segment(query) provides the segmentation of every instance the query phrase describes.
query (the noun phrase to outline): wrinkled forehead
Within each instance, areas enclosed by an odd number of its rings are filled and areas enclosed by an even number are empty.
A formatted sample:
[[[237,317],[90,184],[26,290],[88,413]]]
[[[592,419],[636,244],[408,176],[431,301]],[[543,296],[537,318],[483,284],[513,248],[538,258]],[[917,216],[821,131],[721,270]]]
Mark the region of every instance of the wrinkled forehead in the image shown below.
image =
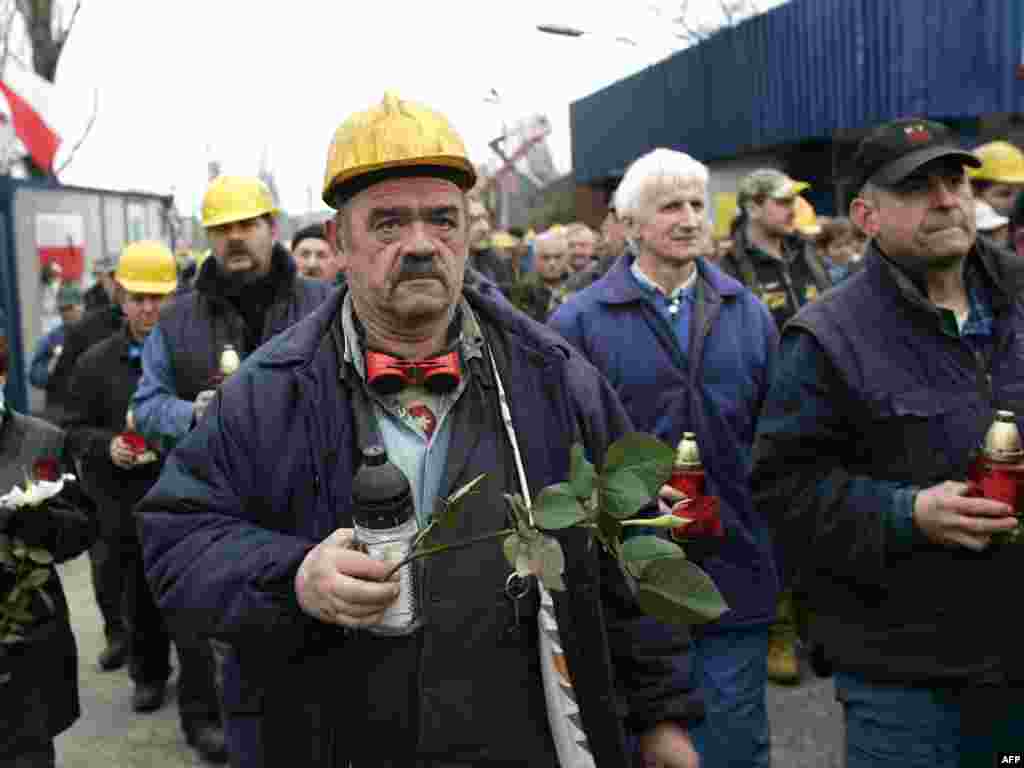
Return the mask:
[[[542,239],[537,242],[536,249],[538,257],[550,257],[554,258],[562,256],[566,253],[568,244],[566,238],[556,237],[548,239]]]
[[[654,174],[647,178],[641,188],[638,202],[640,211],[652,212],[662,205],[675,200],[692,202],[705,200],[707,193],[706,185],[702,180],[687,176],[660,174]]]
[[[413,209],[455,206],[463,209],[465,200],[463,191],[454,183],[444,179],[428,177],[410,177],[385,180],[373,185],[357,194],[350,203],[352,210],[365,212],[377,209],[409,208]]]

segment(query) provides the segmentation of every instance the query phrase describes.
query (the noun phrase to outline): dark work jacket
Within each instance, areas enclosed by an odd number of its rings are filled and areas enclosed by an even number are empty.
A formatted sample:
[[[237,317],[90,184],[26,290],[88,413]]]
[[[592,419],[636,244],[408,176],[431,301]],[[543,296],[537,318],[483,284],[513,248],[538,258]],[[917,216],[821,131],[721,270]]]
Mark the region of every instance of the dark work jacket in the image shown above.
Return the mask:
[[[416,752],[476,766],[509,759],[520,764],[552,764],[530,621],[524,642],[499,634],[511,616],[499,593],[509,569],[496,542],[428,561],[424,590],[431,622],[415,637],[395,640],[350,633],[315,620],[299,609],[292,581],[309,549],[340,527],[351,527],[351,488],[356,455],[352,399],[330,331],[343,302],[339,292],[314,313],[258,351],[223,386],[200,425],[175,449],[157,486],[139,506],[148,579],[168,620],[199,634],[215,636],[234,647],[225,670],[225,704],[231,718],[247,715],[253,720],[240,765],[407,766]],[[688,683],[675,672],[685,667],[686,632],[668,629],[639,614],[626,593],[619,570],[579,531],[558,534],[566,553],[568,591],[554,593],[568,667],[573,674],[583,725],[601,765],[628,766],[623,724],[638,732],[664,719],[690,719],[701,712]],[[606,444],[630,428],[627,417],[605,380],[561,339],[512,309],[488,283],[464,289],[500,362],[532,492],[567,477],[570,442],[581,440],[593,456],[603,456]],[[502,525],[506,507],[500,493],[516,491],[508,441],[495,416],[495,392],[486,363],[473,369],[474,380],[455,411],[447,466],[440,493],[444,495],[483,471],[488,478],[463,511],[458,535]],[[504,708],[505,696],[530,712]]]
[[[1014,256],[979,242],[970,255],[990,283],[998,339],[987,367],[966,342],[942,332],[939,313],[907,276],[883,258],[873,242],[867,251],[865,268],[796,316],[784,330],[777,374],[759,423],[753,482],[756,499],[775,525],[786,561],[794,567],[799,588],[808,594],[813,612],[810,634],[837,668],[876,681],[923,685],[1024,681],[1016,634],[1007,630],[1008,603],[1024,573],[1020,547],[994,545],[980,552],[930,543],[912,522],[913,493],[947,480],[965,481],[972,452],[979,446],[998,408],[1024,415],[1024,304],[1019,297],[1022,266]]]
[[[70,623],[67,603],[56,568],[51,564],[45,590],[56,606],[52,614],[42,600],[35,596],[31,610],[39,618],[29,629],[26,643],[5,646],[8,656],[0,655],[0,676],[11,675],[7,683],[0,683],[0,764],[9,766],[11,758],[20,752],[40,750],[78,719],[80,713],[78,683],[77,650]],[[0,525],[0,530],[23,539],[31,545],[47,547],[58,563],[78,556],[94,541],[97,531],[95,510],[76,483],[68,483],[43,517],[33,517],[29,525],[22,524],[27,518],[18,517]],[[42,458],[61,458],[63,433],[51,424],[7,410],[0,418],[0,490],[5,494],[16,484],[24,487],[23,470]],[[8,571],[0,571],[0,599],[6,598]]]
[[[112,305],[112,303],[109,296],[102,283],[98,282],[83,295],[84,308],[87,313],[93,310]]]
[[[514,272],[511,259],[504,259],[492,247],[481,250],[471,250],[468,259],[468,265],[473,268],[507,295],[514,281]]]
[[[719,267],[747,286],[767,305],[780,329],[802,308],[833,286],[822,261],[813,244],[797,236],[791,236],[784,239],[783,259],[776,259],[748,242],[746,226],[740,225],[735,232],[733,249],[722,256]]]
[[[259,345],[313,311],[334,288],[322,281],[307,279],[298,275],[291,257],[281,244],[274,243],[272,273],[277,275],[278,284],[273,300],[265,314],[262,336],[255,345],[248,344],[244,318],[223,292],[217,276],[218,262],[213,255],[205,260],[192,290],[173,298],[161,311],[160,326],[171,356],[177,397],[187,401],[193,401],[199,392],[214,387],[221,353],[226,344],[232,345],[243,359]]]
[[[63,423],[63,405],[67,390],[75,365],[82,354],[95,344],[112,335],[121,328],[123,321],[123,314],[119,305],[111,304],[89,312],[78,322],[68,327],[62,353],[47,383],[47,418],[56,423]]]
[[[774,322],[762,303],[738,282],[702,259],[698,260],[697,292],[690,320],[690,343],[683,350],[674,332],[643,291],[630,269],[635,257],[628,251],[598,283],[570,297],[548,322],[607,377],[637,428],[675,446],[686,431],[696,433],[708,482],[708,493],[721,497],[721,516],[728,535],[723,541],[711,541],[709,554],[700,560],[731,609],[703,631],[771,623],[779,585],[769,526],[750,495],[749,476],[757,416],[768,390],[778,336]]]
[[[110,443],[115,436],[124,431],[126,414],[141,373],[141,359],[128,356],[131,340],[124,327],[113,336],[95,345],[83,355],[76,366],[69,389],[65,408],[66,452],[81,462],[92,487],[100,491],[101,496],[129,505],[136,503],[154,483],[160,472],[160,462],[125,469],[115,466],[110,457]],[[105,510],[104,513],[116,514],[122,510]]]

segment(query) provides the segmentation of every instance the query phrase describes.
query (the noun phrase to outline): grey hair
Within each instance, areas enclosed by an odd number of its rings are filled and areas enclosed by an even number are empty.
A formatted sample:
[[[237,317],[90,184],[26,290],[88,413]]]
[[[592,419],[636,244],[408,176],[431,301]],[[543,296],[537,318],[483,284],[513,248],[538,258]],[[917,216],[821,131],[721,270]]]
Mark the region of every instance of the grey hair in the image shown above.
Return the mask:
[[[709,194],[708,189],[709,171],[707,167],[686,153],[662,148],[658,148],[636,159],[628,168],[614,195],[614,206],[619,217],[634,217],[655,190],[688,182],[700,182],[705,188],[705,203],[709,204]]]

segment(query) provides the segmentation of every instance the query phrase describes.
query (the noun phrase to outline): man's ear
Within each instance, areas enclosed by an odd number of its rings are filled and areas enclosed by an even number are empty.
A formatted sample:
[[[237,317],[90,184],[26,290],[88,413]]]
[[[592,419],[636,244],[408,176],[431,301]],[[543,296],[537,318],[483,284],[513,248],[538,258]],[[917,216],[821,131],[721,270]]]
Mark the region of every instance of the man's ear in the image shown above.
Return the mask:
[[[874,203],[862,197],[857,197],[852,202],[850,206],[850,217],[854,224],[865,234],[869,237],[875,237],[878,233],[880,226],[877,209]]]
[[[334,249],[336,258],[342,269],[346,269],[348,259],[340,233],[337,217],[333,217],[324,222],[324,231],[328,241]]]

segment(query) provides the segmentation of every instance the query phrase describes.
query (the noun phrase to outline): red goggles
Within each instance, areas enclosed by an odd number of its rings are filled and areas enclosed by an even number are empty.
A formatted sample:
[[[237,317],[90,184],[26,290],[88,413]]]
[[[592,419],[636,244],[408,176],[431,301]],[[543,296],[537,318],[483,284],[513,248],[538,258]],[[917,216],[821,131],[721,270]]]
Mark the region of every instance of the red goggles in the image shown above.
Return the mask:
[[[433,394],[440,394],[452,391],[457,387],[461,379],[461,368],[458,353],[454,351],[440,356],[417,361],[403,360],[384,353],[369,351],[366,356],[367,381],[374,390],[383,395],[394,395],[407,386],[422,386]]]

